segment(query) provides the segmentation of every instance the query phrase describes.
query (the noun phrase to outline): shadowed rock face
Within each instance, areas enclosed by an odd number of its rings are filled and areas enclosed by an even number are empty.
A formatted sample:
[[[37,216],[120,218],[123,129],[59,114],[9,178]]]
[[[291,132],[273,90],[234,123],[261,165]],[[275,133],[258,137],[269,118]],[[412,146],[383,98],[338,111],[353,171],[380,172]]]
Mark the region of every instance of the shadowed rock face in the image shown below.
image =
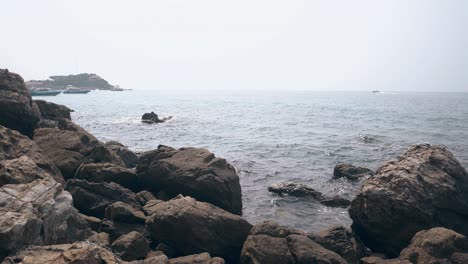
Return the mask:
[[[112,250],[118,254],[121,259],[128,261],[142,259],[150,252],[150,248],[146,240],[143,235],[134,231],[129,233],[118,238],[111,246]]]
[[[32,140],[16,131],[0,126],[0,187],[6,184],[13,184],[28,183],[37,179],[41,179],[49,177],[60,183],[64,183],[64,180],[60,172],[54,164]]]
[[[42,100],[34,100],[34,101],[37,105],[39,108],[42,118],[46,119],[51,120],[57,121],[61,119],[66,119],[71,120],[71,115],[69,114],[73,111],[72,110],[66,106],[53,103]]]
[[[136,173],[131,169],[126,168],[110,163],[90,163],[88,164],[82,164],[77,170],[74,176],[75,179],[80,179],[85,180],[89,182],[113,182],[117,183],[126,188],[133,190],[138,190],[138,181]]]
[[[52,178],[33,181],[27,184],[5,185],[0,188],[0,257],[5,254],[12,252],[24,246],[31,245],[38,245],[62,243],[68,243],[85,239],[90,236],[91,232],[87,223],[79,215],[77,210],[73,206],[72,196],[67,192],[63,190],[62,185],[56,182]]]
[[[377,170],[376,175],[365,181],[357,196],[352,202],[349,212],[353,222],[353,228],[367,246],[376,251],[386,253],[391,256],[397,256],[400,251],[410,243],[411,239],[417,231],[439,226],[450,228],[462,234],[468,234],[468,175],[466,171],[446,148],[441,146],[421,145],[415,145],[396,160],[390,161]]]
[[[200,253],[202,254],[198,254],[192,255],[176,258],[169,259],[169,264],[223,264],[225,263],[223,259],[218,257],[212,258],[209,253]]]
[[[90,264],[100,264],[104,263],[109,264],[119,264],[123,262],[110,251],[101,246],[84,242],[78,242],[73,244],[67,244],[46,246],[34,247],[23,250],[16,255],[8,258],[3,261],[2,264],[10,264],[14,263],[29,264],[79,264],[83,263]]]
[[[355,181],[365,177],[374,175],[373,171],[369,169],[361,167],[357,167],[350,164],[341,163],[337,165],[335,165],[333,177],[334,179],[343,178],[343,177],[348,179],[351,180]]]
[[[270,221],[266,221],[253,227],[243,247],[241,254],[241,264],[272,264],[276,263],[291,264],[322,263],[344,264],[348,262],[334,252],[326,249],[321,246],[307,237],[304,232],[297,230],[281,226],[274,222]]]
[[[188,197],[180,197],[169,201],[156,204],[154,213],[147,218],[146,223],[147,228],[153,241],[157,241],[168,244],[172,247],[181,255],[193,254],[207,252],[214,256],[218,256],[223,257],[228,263],[236,263],[238,258],[243,244],[252,226],[245,220],[238,216],[207,203],[199,202],[192,198]]]
[[[34,129],[37,127],[37,124],[40,119],[40,113],[38,108],[31,98],[31,96],[24,83],[22,77],[14,73],[8,72],[8,70],[0,69],[0,125],[19,131],[20,133],[29,137],[32,137]]]
[[[128,168],[133,168],[137,166],[138,162],[138,155],[137,155],[126,147],[126,146],[118,142],[114,141],[110,141],[105,143],[105,145],[108,149],[112,151],[118,156],[119,156]]]
[[[182,148],[177,150],[166,146],[159,146],[157,150],[144,153],[141,155],[137,169],[138,174],[144,187],[154,193],[163,190],[170,196],[174,197],[180,194],[194,197],[198,200],[210,203],[230,212],[236,214],[241,214],[242,210],[241,189],[238,176],[233,166],[227,163],[225,159],[216,158],[214,154],[203,148]]]

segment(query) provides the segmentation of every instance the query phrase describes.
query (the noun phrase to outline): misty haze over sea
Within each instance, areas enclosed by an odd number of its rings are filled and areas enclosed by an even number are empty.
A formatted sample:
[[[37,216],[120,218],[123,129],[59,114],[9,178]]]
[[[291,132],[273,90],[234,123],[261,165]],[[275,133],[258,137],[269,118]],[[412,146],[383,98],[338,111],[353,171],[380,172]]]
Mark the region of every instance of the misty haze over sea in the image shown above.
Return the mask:
[[[86,95],[60,95],[43,99],[66,105],[75,110],[72,116],[74,121],[103,141],[118,140],[137,152],[154,149],[160,144],[176,147],[194,146],[207,148],[218,156],[225,158],[236,167],[240,176],[244,204],[243,215],[253,223],[268,219],[310,231],[317,231],[333,224],[351,224],[346,208],[325,207],[313,199],[282,197],[268,192],[267,187],[274,183],[286,181],[305,183],[326,194],[338,194],[351,199],[362,183],[343,180],[332,180],[333,168],[339,162],[348,162],[352,164],[375,169],[385,161],[402,153],[411,144],[421,143],[442,144],[447,145],[464,167],[468,167],[468,93],[389,93],[353,92],[247,92],[163,92],[134,90],[121,92],[93,91]],[[165,123],[150,125],[141,123],[141,114],[152,110],[161,115],[173,115],[173,119]]]

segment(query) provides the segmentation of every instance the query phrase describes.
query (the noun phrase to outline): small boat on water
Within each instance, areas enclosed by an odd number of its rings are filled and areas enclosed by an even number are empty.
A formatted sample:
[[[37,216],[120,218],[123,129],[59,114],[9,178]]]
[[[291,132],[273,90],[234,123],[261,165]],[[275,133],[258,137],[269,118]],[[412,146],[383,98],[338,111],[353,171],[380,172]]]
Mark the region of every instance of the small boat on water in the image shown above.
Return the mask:
[[[33,88],[29,90],[31,91],[30,92],[31,96],[55,96],[61,93],[63,91],[59,90],[53,90],[50,88]]]
[[[119,85],[115,85],[109,90],[112,91],[124,91],[124,90],[122,87],[121,89]]]
[[[86,94],[90,92],[91,90],[79,88],[80,87],[75,87],[71,85],[67,85],[65,91],[62,92],[65,94]]]
[[[382,92],[378,90],[374,90],[374,91],[371,92],[373,93],[382,93]]]

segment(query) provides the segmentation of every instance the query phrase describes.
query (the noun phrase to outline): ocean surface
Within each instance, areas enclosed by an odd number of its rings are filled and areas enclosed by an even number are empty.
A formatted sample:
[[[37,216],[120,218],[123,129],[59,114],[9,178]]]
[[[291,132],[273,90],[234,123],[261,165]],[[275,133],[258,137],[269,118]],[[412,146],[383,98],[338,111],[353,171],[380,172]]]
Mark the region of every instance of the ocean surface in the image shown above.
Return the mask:
[[[176,147],[193,146],[207,148],[218,156],[225,158],[236,167],[240,178],[243,195],[243,216],[253,223],[268,219],[309,231],[317,231],[336,224],[350,225],[351,221],[346,209],[326,207],[311,199],[278,196],[267,191],[269,185],[284,181],[307,184],[326,194],[338,194],[351,199],[359,189],[361,183],[332,179],[333,169],[337,163],[344,162],[375,169],[385,161],[397,157],[410,145],[416,143],[442,144],[447,146],[464,166],[468,169],[468,93],[384,93],[374,94],[370,92],[212,92],[167,92],[134,90],[125,92],[94,91],[85,95],[71,95],[61,94],[55,97],[35,97],[68,106],[76,111],[71,115],[74,121],[103,141],[116,140],[126,144],[130,149],[140,152],[156,148],[160,144]],[[153,111],[161,116],[175,116],[170,122],[150,125],[141,123],[141,114]]]

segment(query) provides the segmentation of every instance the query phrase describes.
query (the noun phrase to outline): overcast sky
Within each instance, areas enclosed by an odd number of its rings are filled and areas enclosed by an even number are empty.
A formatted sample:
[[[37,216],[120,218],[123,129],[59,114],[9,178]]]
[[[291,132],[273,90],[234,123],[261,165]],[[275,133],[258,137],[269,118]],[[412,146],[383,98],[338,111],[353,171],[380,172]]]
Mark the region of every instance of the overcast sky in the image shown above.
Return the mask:
[[[189,89],[354,90],[421,91],[468,91],[468,1],[464,0],[303,0],[237,0],[233,1],[213,0],[168,0],[164,1],[70,0],[1,0],[0,23],[1,28],[0,51],[0,67],[20,73],[26,79],[44,79],[51,75],[85,72],[96,73],[114,84],[133,89]]]

